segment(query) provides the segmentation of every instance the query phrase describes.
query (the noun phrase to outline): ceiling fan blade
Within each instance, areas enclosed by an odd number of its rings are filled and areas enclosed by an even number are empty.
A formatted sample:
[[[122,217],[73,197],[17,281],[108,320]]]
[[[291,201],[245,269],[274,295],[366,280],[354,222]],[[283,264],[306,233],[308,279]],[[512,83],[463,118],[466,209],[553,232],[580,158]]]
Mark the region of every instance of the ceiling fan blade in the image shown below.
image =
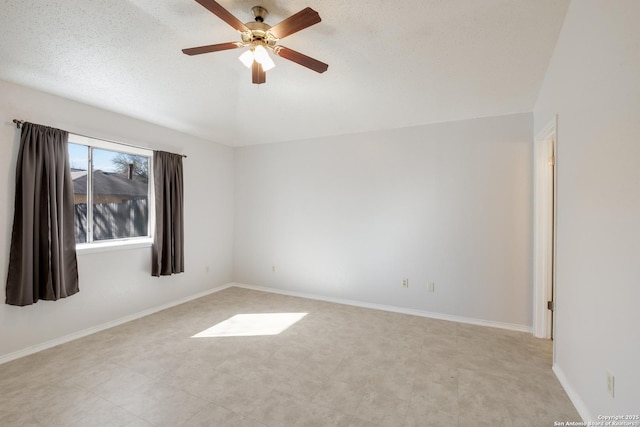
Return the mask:
[[[214,0],[195,0],[199,3],[239,32],[245,32],[249,31],[248,27],[233,15]]]
[[[272,50],[279,56],[299,64],[310,69],[319,73],[325,72],[328,68],[328,64],[325,63],[283,46],[278,45]]]
[[[254,60],[252,66],[252,83],[255,84],[261,84],[266,82],[266,73],[264,72],[261,64]]]
[[[318,23],[322,21],[317,11],[308,7],[293,15],[270,28],[269,32],[276,38],[280,39]]]
[[[228,43],[223,43],[203,46],[197,47],[192,48],[182,49],[182,52],[187,55],[196,55],[213,52],[238,48],[243,44],[239,42],[226,42]]]

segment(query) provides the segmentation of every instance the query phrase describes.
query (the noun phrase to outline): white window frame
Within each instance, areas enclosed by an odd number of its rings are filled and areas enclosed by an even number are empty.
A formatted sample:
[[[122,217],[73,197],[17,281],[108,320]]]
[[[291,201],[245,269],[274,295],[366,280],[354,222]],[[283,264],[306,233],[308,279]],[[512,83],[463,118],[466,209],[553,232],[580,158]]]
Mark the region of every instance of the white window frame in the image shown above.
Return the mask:
[[[155,223],[155,207],[154,188],[153,165],[153,150],[138,147],[111,141],[104,140],[71,133],[69,133],[69,143],[84,145],[91,148],[95,148],[118,152],[120,153],[144,156],[149,158],[148,200],[148,236],[132,237],[97,241],[93,241],[82,243],[76,243],[76,252],[81,253],[101,252],[103,251],[119,249],[130,249],[142,247],[149,247],[153,244],[153,239]],[[93,167],[92,150],[88,149],[87,198],[87,230],[92,234],[92,229],[93,225],[92,220],[93,192],[90,172]]]

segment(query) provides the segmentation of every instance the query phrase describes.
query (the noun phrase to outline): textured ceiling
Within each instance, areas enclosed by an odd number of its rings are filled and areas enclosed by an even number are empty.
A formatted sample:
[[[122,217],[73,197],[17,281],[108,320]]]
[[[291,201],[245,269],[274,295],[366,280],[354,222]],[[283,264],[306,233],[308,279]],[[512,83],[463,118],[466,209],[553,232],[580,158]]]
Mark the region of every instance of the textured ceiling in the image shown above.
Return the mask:
[[[259,3],[271,12],[265,22],[272,25],[308,6],[319,12],[322,22],[281,40],[280,44],[330,64],[327,72],[319,74],[272,54],[277,67],[267,73],[267,84],[252,85],[250,72],[237,59],[240,49],[189,57],[181,53],[182,48],[240,40],[236,31],[193,0],[62,0],[54,1],[3,1],[0,19],[0,79],[45,91],[231,146],[304,139],[528,111],[532,110],[563,21],[569,0],[424,0],[351,2],[338,0],[218,0],[220,4],[244,22],[252,21],[251,7]]]

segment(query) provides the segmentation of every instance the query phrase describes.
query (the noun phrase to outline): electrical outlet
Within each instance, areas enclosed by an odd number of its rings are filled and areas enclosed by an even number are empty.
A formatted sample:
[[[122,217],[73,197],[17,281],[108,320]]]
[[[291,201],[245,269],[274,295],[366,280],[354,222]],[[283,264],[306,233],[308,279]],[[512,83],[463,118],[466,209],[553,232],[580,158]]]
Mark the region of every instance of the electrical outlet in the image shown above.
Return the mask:
[[[410,287],[409,286],[409,280],[408,278],[404,278],[402,282],[402,286],[406,288]]]
[[[606,371],[607,375],[607,390],[610,396],[613,398],[615,397],[615,378],[612,372],[608,370]]]
[[[433,282],[429,282],[428,285],[428,292],[432,293],[435,292],[435,283]]]

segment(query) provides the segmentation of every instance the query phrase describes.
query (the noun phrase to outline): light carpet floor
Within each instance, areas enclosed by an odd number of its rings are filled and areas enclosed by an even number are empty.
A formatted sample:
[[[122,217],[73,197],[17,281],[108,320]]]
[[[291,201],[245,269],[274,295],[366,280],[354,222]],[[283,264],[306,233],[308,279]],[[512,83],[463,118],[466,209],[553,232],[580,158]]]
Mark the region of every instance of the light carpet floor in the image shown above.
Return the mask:
[[[431,319],[256,291],[234,287],[39,353],[0,365],[0,426],[323,426],[553,426],[554,421],[580,421],[579,416],[551,370],[551,341],[533,338],[530,334]],[[282,321],[291,318],[298,321],[278,333]],[[233,319],[211,330],[214,325]]]

